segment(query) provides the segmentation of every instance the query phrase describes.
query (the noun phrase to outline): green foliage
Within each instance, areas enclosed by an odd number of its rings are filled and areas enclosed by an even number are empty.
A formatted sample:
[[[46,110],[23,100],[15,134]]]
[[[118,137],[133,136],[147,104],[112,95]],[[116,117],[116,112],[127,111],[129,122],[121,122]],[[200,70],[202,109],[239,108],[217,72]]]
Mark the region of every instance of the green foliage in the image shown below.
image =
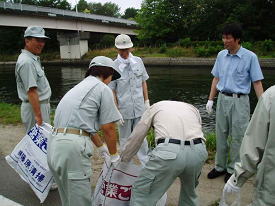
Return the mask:
[[[100,42],[101,48],[103,45],[103,48],[107,48],[114,47],[115,37],[116,36],[109,34],[104,35],[101,39]]]
[[[192,39],[197,40],[216,40],[221,38],[221,30],[226,23],[240,22],[244,30],[244,39],[249,41],[253,40],[274,39],[275,27],[274,21],[275,17],[275,6],[274,1],[252,0],[245,0],[241,1],[237,0],[230,0],[226,1],[222,0],[192,0],[176,0],[172,1],[168,0],[144,0],[141,9],[136,18],[140,26],[138,33],[139,40],[140,39],[147,42],[154,42],[158,40],[162,40],[168,42],[175,42],[182,38],[192,36]]]
[[[122,18],[126,19],[130,19],[130,18],[134,19],[136,16],[139,10],[134,8],[127,8],[124,13],[124,15],[122,15]]]
[[[152,130],[151,128],[147,134],[146,139],[147,137],[148,147],[151,149],[155,148],[155,140],[153,128]]]
[[[211,160],[213,160],[215,158],[216,148],[216,136],[214,132],[210,132],[210,133],[205,134],[206,144],[206,148],[208,152],[208,161]]]
[[[20,107],[17,105],[10,104],[4,103],[0,103],[0,124],[17,124],[21,122],[20,111]]]
[[[190,38],[188,36],[187,38],[181,39],[179,40],[179,44],[180,46],[188,48],[189,47],[192,45],[192,42]]]
[[[56,8],[60,9],[69,10],[71,9],[71,5],[65,0],[38,0],[37,5],[45,7],[49,7]]]
[[[181,57],[186,56],[186,52],[183,48],[177,47],[169,49],[168,49],[166,53],[168,57]]]
[[[85,59],[91,59],[96,56],[106,56],[112,58],[116,57],[117,56],[117,52],[115,48],[110,48],[106,49],[97,50],[91,50],[86,53],[83,57]]]
[[[162,44],[159,50],[160,53],[165,53],[167,50],[167,45],[166,44]]]
[[[205,136],[206,140],[206,146],[208,151],[216,151],[216,137],[215,132],[209,132],[211,133],[207,133]]]
[[[242,45],[243,47],[249,50],[252,50],[253,52],[253,46],[251,42],[243,42]]]
[[[88,9],[89,9],[91,14],[104,15],[104,16],[119,17],[120,15],[119,10],[120,12],[120,9],[117,4],[109,2],[108,2],[104,4],[98,3],[89,3],[88,5]]]
[[[73,9],[74,11],[78,10],[76,11],[80,12],[89,11],[89,12],[87,13],[91,13],[90,12],[89,10],[88,7],[88,2],[85,0],[79,0],[77,4]]]
[[[265,39],[262,43],[261,41],[261,47],[263,50],[263,51],[267,52],[272,51],[272,48],[273,50],[275,45],[274,42],[270,39],[266,40]]]
[[[221,47],[219,46],[216,47],[212,46],[207,47],[203,46],[204,47],[199,47],[195,48],[195,53],[196,53],[198,57],[208,57],[217,55],[217,54],[221,49]]]

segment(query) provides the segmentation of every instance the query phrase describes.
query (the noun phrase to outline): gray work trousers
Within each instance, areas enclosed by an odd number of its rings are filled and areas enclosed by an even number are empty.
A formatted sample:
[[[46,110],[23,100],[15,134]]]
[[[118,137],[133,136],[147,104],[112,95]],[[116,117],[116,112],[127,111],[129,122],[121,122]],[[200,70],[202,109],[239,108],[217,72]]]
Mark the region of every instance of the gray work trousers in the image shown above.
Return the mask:
[[[91,206],[91,184],[90,180],[92,173],[92,167],[90,158],[93,151],[93,147],[90,138],[86,136],[75,135],[75,134],[58,133],[52,137],[48,149],[48,164],[51,171],[58,186],[58,190],[62,201],[62,206]]]
[[[120,147],[122,150],[127,141],[134,128],[139,121],[140,119],[140,117],[132,119],[125,119],[123,125],[119,125],[119,137]],[[146,139],[147,138],[145,138],[137,154],[138,157],[143,166],[145,165],[148,160],[148,143]]]
[[[36,123],[36,122],[32,106],[30,103],[26,102],[22,102],[21,107],[21,118],[26,130],[26,132],[30,131],[30,130]],[[43,121],[50,124],[50,103],[42,103],[41,102],[40,107],[42,118]]]
[[[191,143],[191,145],[177,144],[168,143],[168,138],[166,138],[164,143],[159,144],[152,152],[151,156],[138,178],[133,185],[130,206],[155,206],[158,200],[160,199],[177,177],[179,177],[181,181],[181,188],[178,206],[199,206],[195,189],[198,184],[198,179],[200,175],[202,167],[208,156],[205,145],[204,143],[196,144]]]
[[[216,113],[216,148],[215,167],[217,171],[222,171],[227,170],[227,172],[232,174],[234,172],[234,168],[235,162],[240,160],[239,156],[239,152],[241,144],[244,134],[249,122],[250,116],[250,112],[249,95],[243,95],[238,98],[236,97],[227,96],[219,92]],[[231,141],[229,141],[229,137],[231,137]]]

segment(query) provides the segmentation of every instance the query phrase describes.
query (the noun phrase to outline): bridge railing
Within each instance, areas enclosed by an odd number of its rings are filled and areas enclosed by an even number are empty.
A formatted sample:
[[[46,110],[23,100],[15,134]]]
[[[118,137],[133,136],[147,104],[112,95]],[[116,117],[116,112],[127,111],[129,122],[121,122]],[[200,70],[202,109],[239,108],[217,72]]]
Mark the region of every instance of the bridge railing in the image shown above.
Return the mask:
[[[99,21],[103,23],[114,23],[123,24],[129,26],[137,26],[137,23],[134,21],[124,19],[105,16],[92,14],[85,13],[81,12],[77,12],[68,10],[63,10],[54,8],[44,7],[32,5],[13,3],[5,2],[0,1],[0,9],[9,10],[14,10],[24,12],[32,12],[41,13],[50,16],[54,17],[57,16],[62,16],[78,18],[82,18],[88,20]]]

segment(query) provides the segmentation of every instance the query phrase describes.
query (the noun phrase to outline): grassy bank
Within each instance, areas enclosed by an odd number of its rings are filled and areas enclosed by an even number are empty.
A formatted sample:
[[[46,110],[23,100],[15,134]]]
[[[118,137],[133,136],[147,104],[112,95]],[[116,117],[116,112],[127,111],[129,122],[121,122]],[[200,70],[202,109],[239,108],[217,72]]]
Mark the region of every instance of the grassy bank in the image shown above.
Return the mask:
[[[5,103],[0,103],[0,124],[11,124],[15,125],[19,123],[21,123],[20,110],[20,106],[18,105],[9,104]]]
[[[222,41],[191,41],[189,37],[184,39],[180,39],[178,42],[172,43],[166,43],[150,45],[139,45],[135,43],[135,47],[133,49],[134,54],[141,57],[204,57],[215,57],[219,51],[223,49],[223,45]],[[243,42],[242,46],[254,52],[261,58],[275,58],[275,41],[269,40],[263,40],[265,41],[249,42]],[[113,47],[107,48],[103,45],[98,45],[103,49],[95,49],[91,50],[82,57],[82,59],[90,59],[96,56],[107,56],[113,58],[117,56],[117,50]],[[49,61],[52,60],[60,60],[60,55],[58,50],[53,52],[43,52],[40,56],[41,60],[45,60]],[[0,62],[9,61],[16,61],[19,54],[8,55],[4,54],[0,54]]]
[[[20,106],[18,105],[11,104],[5,103],[1,103],[0,101],[0,124],[12,124],[14,125],[19,124],[21,123],[20,110]],[[208,153],[209,153],[208,160],[213,160],[214,158],[216,147],[216,139],[215,134],[216,133],[213,132],[205,134],[206,141],[206,145]],[[155,147],[155,142],[153,130],[151,129],[148,133],[147,138],[150,149]],[[55,113],[51,112],[51,120],[53,123],[54,114]]]

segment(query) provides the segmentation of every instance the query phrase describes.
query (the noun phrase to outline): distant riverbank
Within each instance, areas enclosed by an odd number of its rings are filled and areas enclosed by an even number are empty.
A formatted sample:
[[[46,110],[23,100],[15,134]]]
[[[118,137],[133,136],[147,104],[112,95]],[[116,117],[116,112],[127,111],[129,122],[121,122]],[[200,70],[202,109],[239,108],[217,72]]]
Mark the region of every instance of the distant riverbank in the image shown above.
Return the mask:
[[[156,66],[213,66],[214,62],[215,62],[215,58],[211,58],[189,57],[180,57],[176,58],[168,57],[144,57],[142,58],[143,60],[145,65]],[[86,59],[82,59],[84,60],[62,60],[42,61],[43,66],[44,65],[55,65],[68,66],[72,66],[79,65],[88,66],[90,60]],[[261,67],[267,69],[275,68],[275,58],[261,58],[259,59]],[[17,63],[14,61],[11,61],[7,62],[0,62],[0,65],[14,65]]]

